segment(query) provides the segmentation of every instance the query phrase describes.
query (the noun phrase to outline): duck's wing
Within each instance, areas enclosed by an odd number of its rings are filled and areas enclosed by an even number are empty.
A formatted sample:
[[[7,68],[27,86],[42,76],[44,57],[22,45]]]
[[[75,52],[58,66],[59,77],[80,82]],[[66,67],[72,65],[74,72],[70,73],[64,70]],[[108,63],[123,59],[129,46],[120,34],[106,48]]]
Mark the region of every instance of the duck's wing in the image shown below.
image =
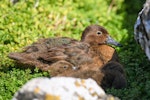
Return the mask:
[[[31,45],[24,48],[23,51],[24,52],[28,53],[37,52],[48,52],[48,50],[52,49],[52,48],[64,46],[78,42],[77,41],[77,40],[65,37],[59,37],[55,38],[45,38],[47,39],[43,38],[45,39],[40,39],[36,42]]]
[[[85,63],[88,62],[90,62],[91,58],[88,55],[89,44],[84,43],[76,40],[64,37],[65,38],[54,38],[42,39],[36,42],[29,46],[25,47],[23,51],[21,52],[14,52],[9,54],[8,57],[20,63],[37,66],[41,69],[44,69],[45,66],[50,66],[54,63],[61,60],[64,60],[71,63],[75,66],[79,66],[77,65]]]
[[[88,52],[89,48],[89,44],[87,44],[82,42],[76,41],[74,41],[69,44],[63,46],[53,47],[55,48],[50,48],[47,53],[42,53],[40,54],[40,58],[46,61],[50,61],[51,63],[51,61],[55,62],[57,61],[64,60],[71,63],[72,64],[77,67],[78,67],[83,64],[88,63],[92,63],[92,59],[91,56],[89,56]]]
[[[136,22],[134,26],[134,37],[136,41],[140,44],[142,48],[145,52],[149,60],[150,60],[150,0],[146,0],[146,4],[145,2],[143,9],[139,12]]]
[[[68,45],[72,43],[77,42],[76,40],[64,37],[60,38],[53,38],[41,39],[31,45],[24,48],[22,52],[13,52],[8,55],[9,58],[14,60],[18,62],[19,63],[27,64],[32,65],[38,66],[40,65],[44,65],[48,64],[49,65],[57,60],[64,59],[66,58],[66,55],[62,52],[64,52],[64,48]]]

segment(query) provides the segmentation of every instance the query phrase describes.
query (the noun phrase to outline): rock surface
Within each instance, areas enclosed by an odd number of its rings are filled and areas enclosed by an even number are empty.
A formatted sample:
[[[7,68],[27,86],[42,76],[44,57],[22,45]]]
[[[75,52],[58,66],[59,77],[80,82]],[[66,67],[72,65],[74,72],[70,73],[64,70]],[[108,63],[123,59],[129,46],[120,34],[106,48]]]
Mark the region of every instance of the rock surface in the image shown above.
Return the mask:
[[[111,95],[106,95],[103,89],[97,85],[97,84],[94,80],[89,78],[90,79],[85,79],[66,77],[55,77],[51,78],[41,77],[40,78],[36,78],[31,80],[24,85],[14,96],[12,100],[118,100],[120,99]]]
[[[146,0],[145,5],[144,3],[143,9],[139,12],[136,22],[134,26],[134,35],[135,39],[141,46],[144,51],[145,51],[146,55],[150,61],[150,0]]]

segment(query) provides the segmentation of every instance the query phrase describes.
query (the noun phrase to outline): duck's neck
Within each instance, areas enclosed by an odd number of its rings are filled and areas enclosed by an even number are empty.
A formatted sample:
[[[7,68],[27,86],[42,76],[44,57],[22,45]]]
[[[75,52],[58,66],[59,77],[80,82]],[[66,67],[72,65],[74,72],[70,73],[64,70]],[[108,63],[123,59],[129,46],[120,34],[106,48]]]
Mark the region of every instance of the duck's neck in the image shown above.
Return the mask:
[[[110,61],[108,60],[112,60],[116,54],[116,52],[114,48],[108,45],[94,45],[90,46],[92,47],[97,55],[100,56],[100,59],[101,57],[103,61],[104,59],[104,63]]]

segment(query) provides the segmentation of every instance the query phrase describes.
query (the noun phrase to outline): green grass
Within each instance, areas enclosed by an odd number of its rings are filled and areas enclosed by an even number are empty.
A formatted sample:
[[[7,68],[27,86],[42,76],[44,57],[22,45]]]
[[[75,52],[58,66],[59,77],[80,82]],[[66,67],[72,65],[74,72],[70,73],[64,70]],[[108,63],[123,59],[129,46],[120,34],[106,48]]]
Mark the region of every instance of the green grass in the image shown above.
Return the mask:
[[[1,0],[0,3],[0,100],[10,100],[16,91],[25,83],[30,79],[36,77],[45,76],[49,76],[47,72],[42,72],[37,69],[32,70],[25,68],[21,68],[21,66],[16,66],[12,60],[7,57],[8,53],[17,51],[21,51],[22,48],[34,42],[40,38],[46,37],[65,36],[77,39],[79,40],[82,32],[85,27],[91,24],[98,24],[104,26],[109,32],[111,36],[122,43],[125,46],[121,48],[116,48],[119,54],[121,62],[124,66],[126,73],[128,84],[127,88],[118,90],[114,89],[108,89],[106,92],[117,96],[123,100],[148,100],[150,96],[150,67],[149,69],[150,64],[141,48],[135,41],[133,35],[133,29],[135,21],[139,11],[140,11],[145,0],[82,0],[41,0],[36,8],[34,6],[36,0],[21,0],[13,6],[8,0]],[[113,5],[110,4],[114,1]]]

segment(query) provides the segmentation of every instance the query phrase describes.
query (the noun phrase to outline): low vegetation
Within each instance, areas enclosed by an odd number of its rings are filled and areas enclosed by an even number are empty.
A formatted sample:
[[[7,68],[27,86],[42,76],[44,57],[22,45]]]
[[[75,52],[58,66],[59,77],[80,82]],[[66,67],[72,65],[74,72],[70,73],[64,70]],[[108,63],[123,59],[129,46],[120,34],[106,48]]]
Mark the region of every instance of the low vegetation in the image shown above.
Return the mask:
[[[21,51],[22,48],[36,41],[37,39],[42,38],[52,37],[59,36],[65,36],[77,39],[79,40],[83,29],[87,26],[91,24],[98,24],[104,26],[109,32],[111,36],[124,45],[122,48],[116,48],[119,54],[120,60],[124,66],[126,73],[128,84],[127,88],[118,90],[114,89],[108,89],[106,92],[117,96],[123,100],[145,100],[149,99],[150,95],[150,67],[149,69],[150,64],[140,46],[135,42],[133,34],[133,29],[138,13],[142,8],[145,1],[143,0],[81,0],[38,0],[20,0],[15,4],[10,3],[11,0],[1,0],[0,3],[0,100],[10,100],[16,91],[25,83],[31,78],[45,76],[49,76],[47,72],[42,72],[37,69],[32,70],[27,68],[23,68],[14,64],[14,62],[7,57],[8,53],[17,51]]]

